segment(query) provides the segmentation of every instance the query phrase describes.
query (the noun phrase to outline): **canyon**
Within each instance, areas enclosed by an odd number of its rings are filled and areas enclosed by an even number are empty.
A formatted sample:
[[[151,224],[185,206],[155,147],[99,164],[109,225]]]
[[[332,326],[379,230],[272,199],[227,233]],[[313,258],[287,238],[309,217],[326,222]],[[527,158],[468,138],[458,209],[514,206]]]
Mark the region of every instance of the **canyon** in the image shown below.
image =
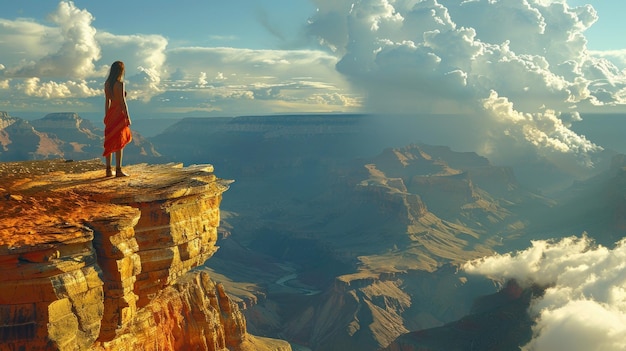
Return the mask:
[[[464,261],[498,252],[516,251],[527,246],[530,240],[588,233],[604,244],[624,236],[623,215],[619,210],[624,203],[623,166],[618,153],[608,150],[596,156],[597,167],[577,176],[543,158],[529,159],[526,164],[496,165],[472,151],[456,151],[440,144],[424,144],[422,140],[436,142],[446,124],[431,126],[436,122],[353,115],[300,116],[242,117],[226,119],[186,118],[151,140],[159,150],[169,150],[164,156],[190,164],[206,157],[237,180],[223,206],[225,213],[221,248],[207,265],[234,295],[250,304],[245,311],[250,329],[263,335],[280,336],[309,350],[378,350],[392,344],[396,338],[410,332],[446,326],[472,314],[475,298],[495,295],[502,285],[463,274],[458,268]],[[500,345],[520,345],[525,341],[512,334],[481,336],[506,339]],[[556,185],[567,190],[556,194],[535,187],[539,185]],[[443,332],[439,349],[434,340],[432,350],[447,350],[445,342],[451,337]],[[518,169],[527,175],[518,180]]]
[[[533,291],[516,292],[515,287],[464,274],[458,267],[469,259],[525,248],[530,240],[588,233],[598,242],[609,245],[626,234],[625,158],[619,153],[608,149],[594,157],[595,167],[580,175],[540,157],[509,165],[497,165],[460,144],[463,133],[471,133],[471,127],[453,130],[457,138],[443,138],[452,117],[434,122],[428,119],[384,118],[359,115],[288,115],[226,118],[186,118],[148,139],[132,167],[161,167],[170,164],[193,166],[210,162],[224,178],[234,180],[221,202],[214,246],[219,246],[205,263],[184,275],[202,270],[202,277],[175,280],[186,287],[189,281],[200,282],[206,273],[216,288],[201,288],[201,295],[228,297],[245,321],[246,335],[263,335],[245,340],[287,340],[294,350],[415,350],[427,347],[433,350],[468,349],[467,340],[515,349],[527,340],[531,322],[524,312]],[[49,124],[45,132],[31,128],[59,145],[89,144],[78,135],[98,134],[97,129],[81,128],[60,138]],[[133,291],[140,306],[154,291],[185,290],[177,283],[171,286],[152,286]],[[86,123],[73,114],[52,114],[43,118],[67,125],[66,131]],[[0,149],[0,159],[17,154],[14,130],[4,128],[4,155]],[[495,315],[509,332],[500,335],[487,332]],[[75,159],[98,157],[93,153],[78,154]],[[141,339],[144,331],[132,326],[137,333],[132,338]],[[60,145],[61,152],[46,157],[67,157]],[[118,289],[120,298],[127,291],[126,285]],[[146,280],[164,279],[155,273]],[[108,334],[118,332],[111,323]],[[93,221],[87,227],[96,228],[99,222]],[[31,158],[46,158],[36,152]]]

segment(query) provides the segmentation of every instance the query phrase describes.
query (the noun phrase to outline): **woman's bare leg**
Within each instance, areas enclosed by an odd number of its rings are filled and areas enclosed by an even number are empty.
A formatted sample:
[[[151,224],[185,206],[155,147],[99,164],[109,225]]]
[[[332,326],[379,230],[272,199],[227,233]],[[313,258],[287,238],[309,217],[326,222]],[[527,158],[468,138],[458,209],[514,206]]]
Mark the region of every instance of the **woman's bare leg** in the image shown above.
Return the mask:
[[[112,155],[110,154],[109,154],[105,156],[106,164],[106,177],[109,177],[113,175],[112,173],[111,166],[111,159]]]
[[[121,166],[122,162],[123,152],[122,150],[118,150],[117,152],[116,150],[116,177],[125,177],[129,175],[127,174],[126,174],[121,170]]]
[[[121,168],[122,160],[122,150],[119,150],[115,152],[116,162],[116,168],[119,169]]]

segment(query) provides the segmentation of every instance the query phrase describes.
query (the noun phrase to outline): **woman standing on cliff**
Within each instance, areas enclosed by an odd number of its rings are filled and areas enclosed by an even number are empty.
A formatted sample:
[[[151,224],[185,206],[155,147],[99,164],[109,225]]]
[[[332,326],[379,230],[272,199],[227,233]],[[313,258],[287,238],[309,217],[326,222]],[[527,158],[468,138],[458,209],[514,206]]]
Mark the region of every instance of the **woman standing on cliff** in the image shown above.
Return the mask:
[[[122,157],[122,150],[132,139],[132,135],[129,127],[131,123],[126,102],[126,94],[123,79],[125,70],[123,61],[115,61],[111,66],[109,74],[104,85],[105,97],[105,115],[104,119],[105,129],[104,151],[103,154],[106,160],[106,177],[114,176],[111,169],[111,161],[112,153],[115,152],[116,162],[116,168],[115,177],[122,177],[129,176],[121,171]]]

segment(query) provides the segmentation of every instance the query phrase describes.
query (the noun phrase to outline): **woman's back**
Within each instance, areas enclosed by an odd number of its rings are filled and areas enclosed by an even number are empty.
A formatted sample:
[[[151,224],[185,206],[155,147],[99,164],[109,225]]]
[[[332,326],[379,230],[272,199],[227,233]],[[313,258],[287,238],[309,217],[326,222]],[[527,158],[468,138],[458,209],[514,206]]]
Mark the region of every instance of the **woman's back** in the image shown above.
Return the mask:
[[[119,81],[115,81],[112,88],[112,90],[107,81],[105,84],[105,96],[107,100],[116,101],[121,101],[125,98],[123,93],[124,89],[123,83]]]

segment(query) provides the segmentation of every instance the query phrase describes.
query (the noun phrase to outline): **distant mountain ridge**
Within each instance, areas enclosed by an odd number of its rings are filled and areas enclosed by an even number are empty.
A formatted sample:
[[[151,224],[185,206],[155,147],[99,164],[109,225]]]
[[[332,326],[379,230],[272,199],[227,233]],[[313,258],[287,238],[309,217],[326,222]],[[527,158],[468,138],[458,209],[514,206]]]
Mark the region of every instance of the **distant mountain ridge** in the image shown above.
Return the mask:
[[[91,159],[101,157],[103,146],[104,133],[102,129],[94,126],[90,121],[82,118],[77,113],[69,112],[48,114],[40,119],[29,121],[16,117],[12,117],[6,112],[0,111],[0,161],[15,161],[59,158],[79,160]],[[135,163],[144,162],[156,162],[161,158],[152,143],[133,130],[133,142],[125,148],[124,157],[125,162]]]
[[[263,140],[278,140],[281,136],[287,138],[323,136],[329,141],[323,145],[316,145],[320,152],[339,152],[356,156],[370,156],[388,147],[401,147],[416,142],[431,145],[444,145],[456,151],[475,151],[473,147],[485,141],[480,139],[481,131],[476,130],[477,126],[468,122],[463,116],[433,115],[416,116],[398,115],[338,114],[298,114],[292,115],[243,116],[218,118],[208,117],[184,118],[150,139],[158,145],[159,150],[172,149],[167,154],[172,156],[174,160],[185,162],[197,162],[198,157],[208,154],[218,167],[222,148],[216,142],[211,150],[191,150],[190,155],[177,151],[182,141],[177,139],[177,135],[186,135],[185,141],[202,145],[207,142],[206,138],[220,138],[229,144],[227,139],[247,136],[250,145],[254,145]],[[607,149],[601,152],[588,155],[595,166],[591,168],[579,167],[574,169],[570,166],[551,161],[540,155],[533,155],[525,158],[512,160],[510,164],[500,164],[513,168],[519,182],[530,188],[551,192],[564,189],[574,181],[584,179],[599,173],[609,166],[610,160],[618,152]]]

